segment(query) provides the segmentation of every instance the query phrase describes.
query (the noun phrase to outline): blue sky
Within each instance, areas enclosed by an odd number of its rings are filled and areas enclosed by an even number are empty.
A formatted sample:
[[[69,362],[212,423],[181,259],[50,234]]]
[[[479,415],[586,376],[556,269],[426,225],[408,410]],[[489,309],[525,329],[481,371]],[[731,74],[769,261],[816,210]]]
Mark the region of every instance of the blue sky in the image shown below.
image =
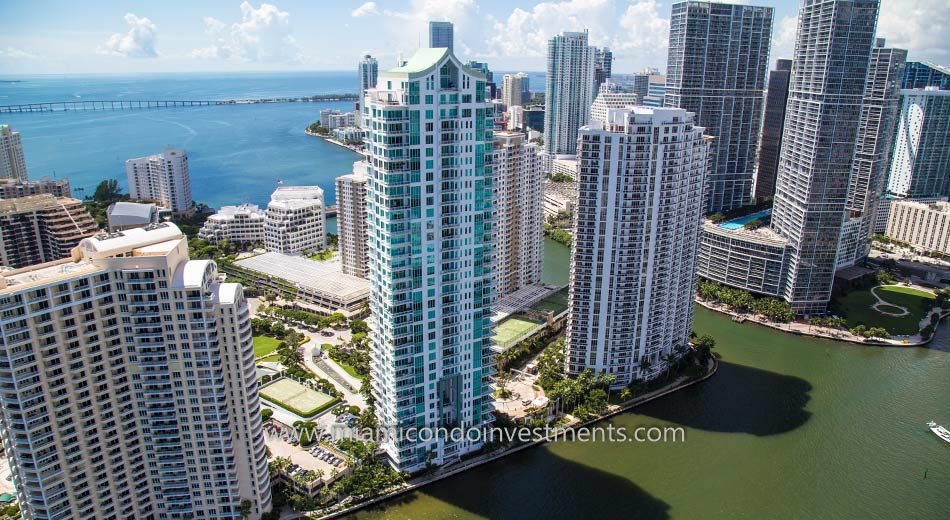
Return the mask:
[[[589,28],[593,43],[614,49],[616,73],[629,73],[650,66],[665,68],[670,2],[654,0],[573,0],[540,2],[521,0],[423,0],[331,1],[275,0],[256,2],[236,0],[97,1],[91,2],[56,0],[26,1],[0,0],[0,74],[35,73],[106,73],[200,71],[351,70],[362,53],[377,55],[383,68],[392,65],[400,53],[409,54],[425,39],[425,23],[432,18],[456,23],[456,53],[464,58],[488,61],[494,70],[544,70],[545,41],[557,32]],[[912,60],[926,59],[950,65],[950,40],[944,32],[950,27],[950,8],[945,0],[883,0],[877,35],[887,37],[889,45],[906,48]],[[772,59],[791,55],[799,0],[749,1],[739,2],[775,7]]]

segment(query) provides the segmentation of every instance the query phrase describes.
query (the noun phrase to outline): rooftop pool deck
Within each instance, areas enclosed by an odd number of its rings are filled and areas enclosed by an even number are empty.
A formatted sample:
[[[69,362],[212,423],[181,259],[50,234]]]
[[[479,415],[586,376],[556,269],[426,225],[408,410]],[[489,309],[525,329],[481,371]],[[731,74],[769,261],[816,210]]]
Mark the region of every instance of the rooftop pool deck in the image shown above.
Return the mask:
[[[766,209],[761,211],[760,211],[730,220],[718,225],[723,228],[730,230],[736,230],[741,228],[746,224],[756,219],[767,217],[771,214],[771,209]]]

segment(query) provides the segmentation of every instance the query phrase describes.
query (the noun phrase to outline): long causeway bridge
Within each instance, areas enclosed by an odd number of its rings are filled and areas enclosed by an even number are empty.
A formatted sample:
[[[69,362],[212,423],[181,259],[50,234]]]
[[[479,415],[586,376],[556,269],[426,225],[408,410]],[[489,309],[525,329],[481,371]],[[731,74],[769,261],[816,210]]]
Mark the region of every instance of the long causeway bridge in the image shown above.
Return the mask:
[[[290,97],[247,99],[213,100],[84,100],[0,105],[0,114],[17,113],[51,112],[128,110],[232,105],[241,105],[273,103],[321,102],[344,101],[357,101],[359,97],[355,94],[329,94],[306,97]]]

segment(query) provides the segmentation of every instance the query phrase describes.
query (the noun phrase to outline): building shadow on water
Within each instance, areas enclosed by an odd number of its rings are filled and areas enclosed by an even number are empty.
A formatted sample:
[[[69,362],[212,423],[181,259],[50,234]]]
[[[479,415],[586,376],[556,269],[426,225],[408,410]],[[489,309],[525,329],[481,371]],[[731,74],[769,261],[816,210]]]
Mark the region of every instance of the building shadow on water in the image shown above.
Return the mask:
[[[618,512],[629,512],[631,518],[642,520],[664,520],[670,518],[669,505],[649,494],[628,479],[560,457],[543,446],[526,450],[433,484],[415,492],[366,510],[352,518],[386,518],[388,508],[406,506],[397,512],[401,517],[427,519],[442,518],[446,513],[440,504],[412,503],[427,498],[450,504],[479,517],[495,519],[560,518],[618,518]]]
[[[811,415],[805,408],[810,399],[811,384],[803,379],[720,360],[719,370],[714,376],[705,382],[636,408],[635,413],[697,429],[717,432],[746,433],[758,436],[774,435],[794,430],[808,421]]]

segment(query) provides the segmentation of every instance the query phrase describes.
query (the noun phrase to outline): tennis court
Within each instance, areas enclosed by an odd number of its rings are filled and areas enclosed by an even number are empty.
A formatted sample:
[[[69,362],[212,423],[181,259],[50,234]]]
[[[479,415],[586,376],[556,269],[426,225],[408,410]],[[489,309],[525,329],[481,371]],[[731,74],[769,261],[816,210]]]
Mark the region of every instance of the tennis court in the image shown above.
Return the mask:
[[[337,399],[321,392],[309,388],[289,378],[281,378],[261,388],[260,395],[266,400],[284,408],[302,417],[311,417],[335,403]]]
[[[569,288],[565,287],[551,294],[537,302],[530,307],[533,310],[543,312],[552,311],[555,317],[569,309],[568,308]]]
[[[501,321],[495,328],[494,340],[496,344],[504,348],[508,347],[513,342],[521,337],[525,334],[536,329],[541,326],[540,322],[533,321],[522,317],[510,317]]]

